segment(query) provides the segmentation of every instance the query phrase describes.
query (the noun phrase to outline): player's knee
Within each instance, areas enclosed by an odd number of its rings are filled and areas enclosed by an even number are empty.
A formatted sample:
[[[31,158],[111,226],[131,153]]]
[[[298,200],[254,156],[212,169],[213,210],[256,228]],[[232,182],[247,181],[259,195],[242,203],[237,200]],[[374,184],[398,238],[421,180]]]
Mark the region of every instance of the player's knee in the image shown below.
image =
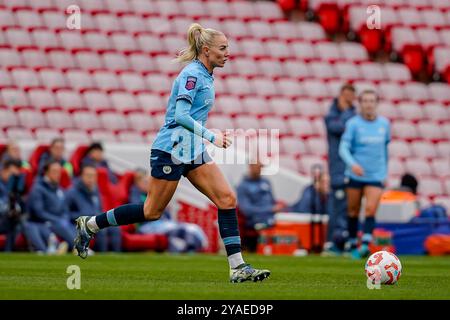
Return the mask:
[[[377,208],[375,205],[366,205],[365,211],[365,215],[370,217],[375,215]]]
[[[234,192],[230,190],[224,194],[218,199],[217,200],[216,206],[221,209],[227,209],[236,208],[237,204],[237,200],[236,196]]]
[[[164,211],[164,209],[156,208],[147,203],[145,203],[144,206],[144,215],[145,219],[151,221],[158,220],[162,215]]]

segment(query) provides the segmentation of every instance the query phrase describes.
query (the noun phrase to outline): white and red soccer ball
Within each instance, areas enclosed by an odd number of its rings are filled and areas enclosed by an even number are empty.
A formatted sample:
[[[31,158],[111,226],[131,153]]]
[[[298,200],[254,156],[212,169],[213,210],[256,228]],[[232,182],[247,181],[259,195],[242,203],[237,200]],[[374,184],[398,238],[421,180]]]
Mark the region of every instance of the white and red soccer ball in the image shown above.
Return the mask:
[[[396,255],[390,252],[386,251],[379,251],[372,254],[368,259],[365,266],[365,272],[367,277],[372,280],[373,284],[379,283],[380,284],[395,284],[399,279],[401,275],[402,270],[402,266],[400,261]]]

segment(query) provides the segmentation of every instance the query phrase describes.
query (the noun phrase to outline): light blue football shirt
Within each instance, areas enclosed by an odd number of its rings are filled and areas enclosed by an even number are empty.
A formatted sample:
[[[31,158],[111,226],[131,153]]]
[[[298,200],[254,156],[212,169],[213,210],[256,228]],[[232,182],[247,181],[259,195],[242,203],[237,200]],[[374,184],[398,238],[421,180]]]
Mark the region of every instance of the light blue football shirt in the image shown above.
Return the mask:
[[[346,170],[345,175],[354,180],[365,182],[373,181],[374,182],[383,182],[387,176],[388,156],[388,145],[391,139],[389,119],[379,116],[373,121],[369,121],[358,115],[347,121],[345,131],[341,139],[339,150],[339,154],[346,164]],[[351,167],[355,163],[359,165],[364,169],[364,176],[357,176],[352,172]]]
[[[160,129],[152,145],[152,149],[156,149],[171,153],[173,157],[182,162],[188,162],[197,158],[205,149],[203,138],[212,141],[214,135],[204,127],[208,118],[208,114],[214,103],[215,93],[213,84],[214,78],[200,60],[195,60],[184,67],[173,83],[170,97],[168,102],[164,125]]]

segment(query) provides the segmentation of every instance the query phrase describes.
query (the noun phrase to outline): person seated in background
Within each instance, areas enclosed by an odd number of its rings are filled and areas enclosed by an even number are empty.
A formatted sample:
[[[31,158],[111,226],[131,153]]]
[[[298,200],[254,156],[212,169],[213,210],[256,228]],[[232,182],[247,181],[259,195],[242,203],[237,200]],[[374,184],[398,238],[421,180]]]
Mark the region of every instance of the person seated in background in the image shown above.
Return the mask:
[[[45,164],[43,168],[43,176],[37,178],[32,188],[28,198],[27,205],[30,216],[29,221],[34,229],[46,226],[53,232],[67,243],[69,249],[71,250],[73,246],[73,241],[75,237],[75,227],[70,221],[70,213],[66,201],[65,194],[59,185],[61,176],[62,168],[59,162],[54,160]],[[36,234],[40,231],[34,230],[32,231]]]
[[[330,176],[319,167],[316,167],[317,171],[313,166],[313,182],[303,190],[302,194],[299,200],[294,204],[286,209],[293,212],[305,213],[320,214],[328,214],[330,201],[329,202],[330,190]]]
[[[19,227],[24,217],[22,196],[24,191],[25,185],[23,177],[20,172],[21,162],[17,160],[8,159],[3,162],[0,169],[0,233],[6,233],[6,240],[5,251],[13,251],[16,237],[19,231]]]
[[[420,205],[417,198],[417,194],[418,182],[415,176],[409,173],[405,173],[401,178],[400,185],[391,189],[384,191],[381,197],[380,203],[394,201],[414,201],[416,205],[416,210],[420,210]]]
[[[6,161],[7,160],[16,160],[20,162],[21,164],[21,168],[31,170],[31,168],[30,164],[26,161],[22,159],[21,152],[19,145],[16,142],[12,141],[8,143],[8,144],[5,151],[2,155],[1,159],[0,160],[0,165]]]
[[[141,223],[137,227],[137,232],[143,234],[165,234],[168,238],[169,243],[168,250],[170,252],[198,252],[208,247],[208,242],[207,237],[203,230],[197,225],[193,223],[180,222],[173,220],[167,208],[159,220]],[[150,177],[144,169],[138,169],[135,171],[134,182],[130,189],[129,200],[130,203],[143,204],[146,199]]]
[[[274,217],[275,213],[280,211],[286,206],[282,203],[276,201],[273,195],[271,184],[269,180],[261,176],[261,171],[263,166],[260,161],[256,161],[256,163],[250,164],[248,173],[239,184],[237,188],[237,195],[239,206],[239,211],[245,218],[247,228],[253,228],[256,230],[267,228],[274,224]]]
[[[107,161],[104,157],[104,150],[102,144],[97,142],[94,142],[89,146],[87,150],[84,158],[83,158],[80,166],[91,165],[97,168],[100,167],[107,169],[109,179],[111,183],[116,184],[118,180],[115,174],[111,170]]]
[[[86,165],[81,168],[80,178],[76,179],[74,185],[66,192],[66,201],[69,209],[72,222],[77,218],[82,215],[93,213],[102,212],[102,206],[101,197],[98,189],[97,176],[97,171],[95,167],[91,165]],[[122,247],[121,232],[120,227],[113,227],[102,230],[96,234],[95,241],[95,251],[102,252],[111,251],[116,252],[120,252]]]
[[[70,162],[69,162],[64,158],[65,146],[65,142],[63,138],[58,137],[52,140],[50,144],[48,152],[43,153],[39,160],[39,173],[42,174],[42,170],[45,164],[52,160],[58,161],[61,165],[67,172],[71,176],[73,176],[73,168]]]

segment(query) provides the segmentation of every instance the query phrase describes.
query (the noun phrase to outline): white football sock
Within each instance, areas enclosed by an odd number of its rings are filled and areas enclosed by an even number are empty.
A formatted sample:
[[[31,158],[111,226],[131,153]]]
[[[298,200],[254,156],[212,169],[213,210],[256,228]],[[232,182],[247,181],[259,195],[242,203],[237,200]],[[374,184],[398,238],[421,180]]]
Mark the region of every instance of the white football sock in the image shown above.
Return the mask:
[[[95,216],[92,216],[87,222],[86,224],[90,232],[96,233],[100,230],[96,222]]]
[[[235,269],[236,268],[240,265],[245,263],[242,256],[241,252],[240,252],[233,254],[229,256],[228,257],[228,261],[231,269]]]

